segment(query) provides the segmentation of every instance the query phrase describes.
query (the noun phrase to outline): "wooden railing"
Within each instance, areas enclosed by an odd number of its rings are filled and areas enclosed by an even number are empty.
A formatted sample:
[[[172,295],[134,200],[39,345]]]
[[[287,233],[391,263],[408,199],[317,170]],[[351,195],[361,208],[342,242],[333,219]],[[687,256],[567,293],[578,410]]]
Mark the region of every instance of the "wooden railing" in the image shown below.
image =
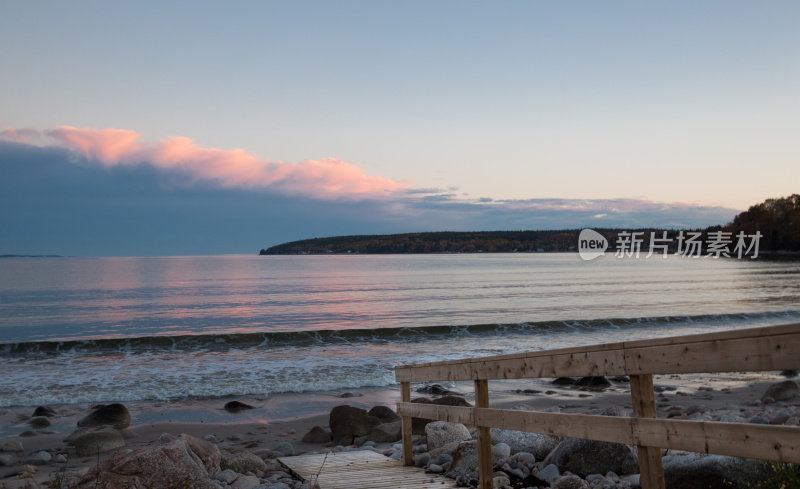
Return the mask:
[[[666,448],[783,462],[800,463],[800,427],[667,419],[657,419],[653,381],[653,374],[666,374],[765,371],[800,369],[800,323],[787,325],[667,338],[542,351],[395,367],[396,379],[401,385],[401,400],[396,409],[402,417],[403,457],[405,465],[412,465],[412,416],[477,426],[480,484],[480,489],[492,489],[492,471],[490,427],[626,444],[637,446],[641,486],[645,489],[664,489],[661,448]],[[620,417],[491,409],[489,405],[488,380],[500,379],[542,378],[629,375],[634,417]],[[474,380],[475,388],[475,408],[411,403],[411,382]]]

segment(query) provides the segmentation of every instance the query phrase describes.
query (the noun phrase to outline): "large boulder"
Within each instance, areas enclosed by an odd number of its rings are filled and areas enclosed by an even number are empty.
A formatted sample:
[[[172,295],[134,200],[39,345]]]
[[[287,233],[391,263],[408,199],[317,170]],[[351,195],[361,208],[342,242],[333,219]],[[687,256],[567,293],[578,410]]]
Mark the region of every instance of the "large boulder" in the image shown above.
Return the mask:
[[[117,429],[123,429],[129,427],[131,418],[128,410],[122,403],[114,403],[112,404],[95,406],[93,411],[90,414],[78,421],[77,426],[86,428],[107,425]]]
[[[432,400],[424,397],[413,399],[411,403],[420,403],[441,405],[450,406],[458,406],[471,407],[473,406],[462,397],[458,396],[445,396],[440,398]],[[412,418],[412,434],[424,434],[426,425],[435,420],[422,418]]]
[[[80,480],[77,489],[148,489],[160,487],[191,487],[195,489],[217,489],[217,485],[209,477],[219,472],[220,454],[216,446],[209,442],[182,434],[180,438],[167,444],[144,448],[112,458],[90,469]]]
[[[532,433],[496,428],[491,428],[491,436],[493,443],[506,443],[511,449],[512,453],[524,452],[528,452],[534,455],[537,460],[542,460],[561,442],[561,438],[549,435],[536,433]]]
[[[88,457],[126,446],[125,442],[121,433],[115,429],[109,428],[105,428],[99,430],[86,432],[75,438],[73,443],[76,450],[76,454],[80,457]]]
[[[462,423],[454,423],[443,421],[435,421],[425,425],[425,432],[427,440],[427,447],[429,451],[446,445],[455,442],[467,441],[472,439],[470,431]]]
[[[625,445],[600,441],[571,438],[565,438],[545,459],[544,464],[555,464],[563,472],[568,471],[583,477],[592,474],[612,471],[618,474],[631,474],[639,471],[638,460],[634,451],[629,447]]]
[[[769,386],[762,397],[763,400],[769,397],[776,401],[783,401],[790,400],[800,395],[800,389],[797,384],[797,383],[791,380],[787,380],[782,382],[776,383]]]
[[[693,489],[697,488],[712,489],[742,489],[754,487],[768,474],[765,462],[751,459],[743,459],[718,455],[711,455],[696,453],[686,453],[684,454],[668,455],[662,458],[666,485],[671,489]]]
[[[380,443],[385,442],[394,442],[400,440],[402,437],[402,421],[393,421],[395,422],[383,423],[374,428],[367,437],[368,440]]]
[[[379,405],[380,406],[375,406],[369,410],[368,414],[377,418],[383,423],[390,423],[402,420],[401,418],[395,411],[388,407]]]
[[[329,421],[333,439],[336,443],[348,445],[352,443],[354,438],[367,435],[377,426],[381,423],[380,419],[369,415],[366,410],[346,405],[334,407],[330,412]]]
[[[302,442],[307,443],[315,443],[322,444],[330,442],[332,440],[332,436],[330,432],[319,426],[313,426],[304,436],[302,439]]]

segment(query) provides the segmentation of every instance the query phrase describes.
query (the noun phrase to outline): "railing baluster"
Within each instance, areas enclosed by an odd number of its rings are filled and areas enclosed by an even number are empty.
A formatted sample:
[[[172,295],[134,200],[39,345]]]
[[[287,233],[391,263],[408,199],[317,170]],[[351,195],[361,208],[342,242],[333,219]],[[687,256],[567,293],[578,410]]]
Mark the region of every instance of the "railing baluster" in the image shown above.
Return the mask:
[[[414,464],[413,457],[412,432],[412,417],[408,416],[402,416],[402,434],[403,456],[404,465],[410,466]],[[410,387],[410,382],[406,381],[401,382],[401,402],[411,402]]]
[[[653,379],[651,374],[630,375],[630,384],[634,417],[639,418],[657,418],[657,410],[655,402]],[[640,471],[640,484],[643,489],[665,489],[665,482],[660,447],[637,446]]]
[[[479,489],[493,489],[493,469],[491,449],[491,440],[490,427],[482,426],[478,426],[478,439],[477,437],[478,453]],[[476,408],[489,408],[489,404],[488,381],[484,379],[477,379],[474,381],[475,391],[475,400]]]

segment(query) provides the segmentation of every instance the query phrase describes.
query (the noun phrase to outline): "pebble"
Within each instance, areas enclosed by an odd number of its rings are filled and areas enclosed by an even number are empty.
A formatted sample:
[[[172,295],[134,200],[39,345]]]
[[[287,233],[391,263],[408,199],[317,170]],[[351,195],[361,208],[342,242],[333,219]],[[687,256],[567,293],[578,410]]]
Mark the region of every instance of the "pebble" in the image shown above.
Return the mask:
[[[22,442],[19,440],[12,440],[7,442],[6,442],[0,447],[0,451],[7,452],[24,452],[24,448]]]

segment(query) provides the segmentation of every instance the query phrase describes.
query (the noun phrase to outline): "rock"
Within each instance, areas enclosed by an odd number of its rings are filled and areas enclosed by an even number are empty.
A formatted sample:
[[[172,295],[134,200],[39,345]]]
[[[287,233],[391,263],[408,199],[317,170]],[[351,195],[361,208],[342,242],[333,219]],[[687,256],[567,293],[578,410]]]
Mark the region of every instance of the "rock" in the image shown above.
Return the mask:
[[[364,395],[361,393],[345,392],[341,394],[336,397],[343,398],[348,398],[361,397]]]
[[[756,424],[769,424],[769,420],[763,416],[757,415],[750,418],[749,423]]]
[[[38,406],[34,411],[32,417],[51,417],[56,416],[56,412],[51,408],[47,406]]]
[[[540,470],[536,475],[537,478],[549,484],[551,484],[555,480],[561,477],[561,474],[557,466],[553,464],[549,464]]]
[[[511,454],[510,448],[507,444],[503,443],[498,443],[492,446],[492,451],[493,459],[496,457],[502,460],[508,458]]]
[[[218,441],[215,435],[211,434],[207,434],[202,437],[203,440],[208,441],[212,443],[218,443]]]
[[[160,435],[158,439],[158,443],[160,444],[164,444],[169,443],[177,439],[177,436],[165,432]]]
[[[439,384],[429,384],[416,389],[416,392],[421,393],[435,395],[456,395],[460,393],[453,391],[451,391]]]
[[[610,470],[620,474],[630,474],[638,472],[638,461],[635,453],[626,445],[598,441],[573,438],[565,438],[545,459],[544,464],[555,464],[561,471],[569,471],[582,477],[594,473],[603,473]]]
[[[556,489],[590,489],[589,483],[579,477],[575,475],[566,475],[568,476],[563,476],[555,480],[551,483],[551,488]]]
[[[420,403],[453,406],[458,406],[471,407],[473,406],[462,397],[456,396],[445,396],[440,398],[432,400],[427,398],[418,398],[411,401],[413,403]],[[412,418],[412,434],[425,434],[425,425],[435,420],[433,420],[422,418]]]
[[[127,428],[130,424],[130,414],[127,408],[122,403],[114,403],[107,405],[99,405],[94,408],[94,411],[79,421],[78,420],[77,426],[86,428],[107,425],[109,425],[117,429],[122,429]]]
[[[252,453],[246,451],[237,454],[221,453],[220,469],[224,470],[229,469],[242,474],[249,472],[264,471],[266,470],[266,464],[264,460]]]
[[[506,476],[495,476],[492,480],[492,484],[494,489],[500,489],[511,484],[511,483],[510,479]]]
[[[254,406],[238,401],[228,401],[224,406],[225,410],[231,413],[238,413],[242,411],[247,410],[254,409]]]
[[[791,380],[787,380],[770,386],[769,386],[762,397],[762,402],[765,398],[770,397],[776,401],[785,401],[790,400],[800,395],[800,389],[797,384],[797,383]]]
[[[462,442],[455,446],[451,454],[453,460],[449,469],[450,471],[454,471],[460,474],[467,474],[476,469],[478,464],[477,449],[477,440],[470,440]],[[496,445],[492,447],[492,464],[495,465],[508,456],[507,453],[509,447],[499,447]]]
[[[63,442],[70,446],[74,445],[74,441],[79,437],[89,432],[89,430],[85,428],[78,428],[69,435],[63,439]]]
[[[294,449],[291,443],[283,441],[277,444],[271,449],[280,453],[284,456],[290,456],[294,454]]]
[[[434,463],[432,463],[428,465],[427,471],[433,473],[442,473],[444,470],[442,466]]]
[[[206,441],[186,435],[182,435],[179,439],[165,445],[144,448],[125,454],[117,456],[94,467],[84,474],[76,489],[114,489],[126,487],[132,489],[146,488],[189,487],[196,489],[218,489],[218,485],[210,479],[210,475],[219,472],[220,455],[216,446]]]
[[[17,457],[13,455],[5,453],[1,453],[3,454],[0,454],[0,467],[4,467],[16,465],[17,463]]]
[[[214,479],[228,484],[232,483],[241,475],[230,469],[226,469],[214,475]]]
[[[574,385],[576,381],[572,378],[568,377],[559,377],[550,382],[554,385]]]
[[[510,448],[512,453],[523,452],[528,452],[534,455],[539,460],[543,459],[560,443],[561,438],[543,434],[523,432],[496,428],[492,428],[490,432],[491,436],[493,442],[507,444]]]
[[[400,421],[401,417],[394,412],[391,408],[384,406],[375,406],[369,410],[368,414],[377,418],[383,423],[390,423]]]
[[[52,460],[52,456],[49,452],[45,451],[39,451],[27,457],[21,461],[25,464],[36,465],[45,465]]]
[[[123,438],[119,431],[110,428],[106,428],[96,431],[90,431],[81,435],[74,440],[74,445],[76,450],[76,454],[80,457],[96,456],[97,454],[124,447],[125,443]]]
[[[577,380],[575,383],[576,386],[588,387],[594,389],[601,389],[606,388],[611,386],[611,383],[603,376],[594,376],[590,377],[583,377]]]
[[[355,437],[368,435],[374,428],[380,424],[380,420],[374,416],[369,416],[366,410],[346,405],[334,407],[330,412],[329,421],[333,439],[336,443],[348,445],[352,443]]]
[[[470,431],[462,423],[452,423],[444,421],[435,421],[425,425],[425,432],[427,439],[427,446],[428,450],[432,450],[454,442],[468,441],[472,439]]]
[[[58,463],[65,463],[68,461],[67,457],[63,454],[58,454],[54,457],[53,458],[53,462]]]
[[[797,376],[799,371],[795,370],[784,370],[780,372],[780,376],[781,375],[788,378],[793,378]]]
[[[609,380],[613,382],[624,383],[629,383],[631,379],[627,376],[623,375],[618,375],[610,378]]]
[[[252,476],[242,475],[237,478],[235,482],[231,485],[231,489],[251,489],[259,485],[261,481],[258,477]]]
[[[384,442],[394,442],[400,440],[402,437],[402,421],[394,421],[396,422],[382,423],[374,428],[367,437],[368,440],[381,443]]]
[[[688,453],[679,455],[668,455],[662,458],[666,484],[671,489],[692,489],[700,487],[707,489],[742,489],[756,485],[761,480],[765,464],[761,461],[735,458],[717,455],[709,455],[697,453]]]
[[[301,442],[308,443],[314,443],[323,444],[332,441],[332,436],[330,432],[326,430],[319,426],[313,426],[303,437]]]
[[[22,442],[18,440],[12,440],[7,442],[6,442],[0,447],[0,451],[5,452],[24,452],[24,448]]]
[[[424,467],[430,463],[430,455],[428,452],[425,452],[414,455],[413,459],[415,467]]]

